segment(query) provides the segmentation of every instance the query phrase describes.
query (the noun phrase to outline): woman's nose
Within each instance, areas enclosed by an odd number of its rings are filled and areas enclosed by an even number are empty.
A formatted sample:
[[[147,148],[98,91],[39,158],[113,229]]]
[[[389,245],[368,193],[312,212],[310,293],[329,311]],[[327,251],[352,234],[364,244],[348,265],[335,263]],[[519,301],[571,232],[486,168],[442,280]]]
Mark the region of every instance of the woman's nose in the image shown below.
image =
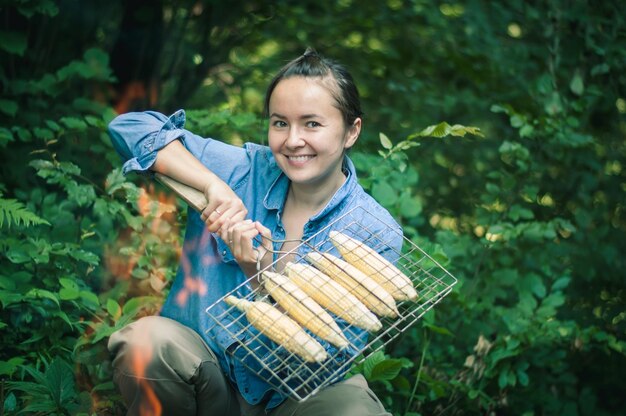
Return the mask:
[[[286,146],[293,148],[302,146],[304,143],[303,135],[301,129],[300,129],[296,127],[290,127],[288,135],[286,141]]]

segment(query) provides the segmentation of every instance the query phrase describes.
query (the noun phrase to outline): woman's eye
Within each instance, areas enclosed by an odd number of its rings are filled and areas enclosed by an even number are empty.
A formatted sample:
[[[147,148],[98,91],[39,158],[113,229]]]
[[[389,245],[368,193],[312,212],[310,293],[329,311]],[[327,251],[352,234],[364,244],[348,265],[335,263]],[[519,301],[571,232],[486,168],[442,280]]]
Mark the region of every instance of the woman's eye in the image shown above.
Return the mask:
[[[315,121],[308,121],[306,124],[307,127],[311,128],[320,127],[321,125],[321,124]]]
[[[274,127],[286,127],[287,123],[281,120],[277,120],[272,123]]]

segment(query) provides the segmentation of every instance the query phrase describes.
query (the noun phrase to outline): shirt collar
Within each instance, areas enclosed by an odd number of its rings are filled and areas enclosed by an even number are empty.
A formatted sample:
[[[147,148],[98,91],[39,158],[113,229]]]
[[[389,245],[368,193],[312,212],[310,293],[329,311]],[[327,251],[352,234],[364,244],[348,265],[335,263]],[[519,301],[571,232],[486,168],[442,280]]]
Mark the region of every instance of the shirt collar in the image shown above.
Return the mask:
[[[356,171],[353,163],[347,155],[344,158],[342,169],[346,175],[346,179],[342,186],[338,189],[325,207],[320,212],[310,219],[312,221],[320,219],[332,211],[344,201],[352,192],[357,184],[356,177]],[[263,203],[266,209],[282,211],[288,190],[290,181],[285,174],[281,172],[271,185],[265,196]]]

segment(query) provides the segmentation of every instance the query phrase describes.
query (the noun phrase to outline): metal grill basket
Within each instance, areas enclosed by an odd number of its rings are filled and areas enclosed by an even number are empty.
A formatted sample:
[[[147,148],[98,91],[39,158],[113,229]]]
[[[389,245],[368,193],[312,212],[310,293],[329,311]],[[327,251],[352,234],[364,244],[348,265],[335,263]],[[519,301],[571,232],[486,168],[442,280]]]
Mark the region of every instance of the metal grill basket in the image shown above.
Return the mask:
[[[277,391],[299,401],[305,400],[323,388],[342,379],[351,367],[362,362],[373,353],[380,350],[412,325],[449,293],[457,280],[436,261],[414,243],[364,209],[356,207],[337,219],[320,231],[288,252],[281,253],[273,263],[234,289],[206,310],[212,324],[207,331],[214,331],[219,328],[237,341],[227,350],[227,354],[242,364],[251,372],[267,382]],[[329,356],[322,362],[313,364],[273,342],[247,321],[245,315],[236,308],[223,302],[224,298],[231,295],[251,301],[274,302],[261,285],[252,290],[251,282],[267,270],[272,271],[287,259],[296,262],[305,262],[304,254],[311,251],[325,253],[335,249],[327,237],[330,230],[337,231],[354,237],[388,258],[396,258],[395,266],[410,278],[418,294],[417,300],[396,302],[399,312],[398,318],[380,318],[383,329],[372,334],[350,325],[333,315],[346,336],[351,342],[348,348],[339,350],[325,341],[315,337],[327,350]],[[392,247],[386,242],[399,240],[403,241],[402,250]]]

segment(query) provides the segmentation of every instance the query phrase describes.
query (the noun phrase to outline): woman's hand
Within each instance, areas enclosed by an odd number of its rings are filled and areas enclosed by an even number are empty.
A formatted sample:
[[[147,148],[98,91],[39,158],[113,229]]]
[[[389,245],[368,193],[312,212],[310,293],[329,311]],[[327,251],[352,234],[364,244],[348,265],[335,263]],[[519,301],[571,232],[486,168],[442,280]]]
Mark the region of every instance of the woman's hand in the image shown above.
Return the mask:
[[[208,204],[202,212],[201,215],[202,220],[206,223],[210,232],[222,234],[227,231],[228,225],[238,223],[244,220],[248,212],[242,201],[226,183],[216,177],[209,182],[204,189],[204,194],[208,201]]]
[[[248,212],[242,201],[227,184],[205,166],[193,155],[187,150],[179,140],[175,140],[157,152],[157,158],[151,169],[198,190],[202,190],[209,203],[201,212],[201,218],[207,225],[210,232],[218,232],[227,220],[234,223],[244,220]]]
[[[270,230],[257,221],[246,220],[235,222],[231,220],[226,222],[220,232],[220,237],[226,242],[239,265],[248,277],[254,275],[257,271],[257,260],[260,259],[261,263],[261,269],[269,265],[272,260],[272,255],[267,255],[271,249],[272,251],[271,234]],[[253,243],[254,238],[260,235],[263,242],[255,249]]]

